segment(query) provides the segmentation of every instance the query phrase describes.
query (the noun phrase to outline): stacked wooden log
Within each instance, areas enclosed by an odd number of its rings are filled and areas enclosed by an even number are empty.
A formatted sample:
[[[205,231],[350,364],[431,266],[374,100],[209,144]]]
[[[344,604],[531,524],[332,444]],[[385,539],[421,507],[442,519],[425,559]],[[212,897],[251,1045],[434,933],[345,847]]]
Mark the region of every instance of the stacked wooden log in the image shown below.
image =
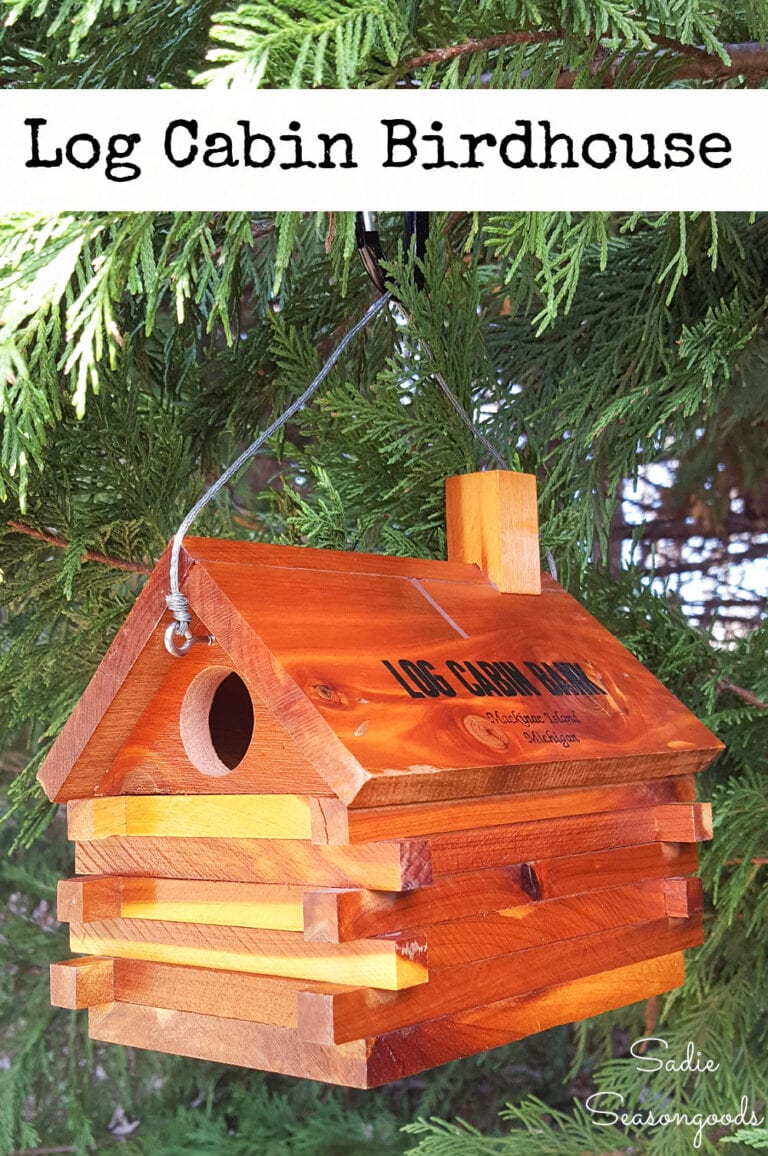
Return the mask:
[[[84,956],[52,966],[52,1002],[64,1007],[88,1008],[92,1038],[359,1087],[371,1087],[564,1023],[670,990],[683,981],[683,949],[701,942],[701,897],[695,844],[711,836],[709,808],[696,802],[692,775],[680,774],[612,785],[510,792],[502,796],[351,810],[335,799],[293,795],[119,796],[70,801],[68,809],[78,876],[59,884],[59,918],[70,923],[72,949]]]

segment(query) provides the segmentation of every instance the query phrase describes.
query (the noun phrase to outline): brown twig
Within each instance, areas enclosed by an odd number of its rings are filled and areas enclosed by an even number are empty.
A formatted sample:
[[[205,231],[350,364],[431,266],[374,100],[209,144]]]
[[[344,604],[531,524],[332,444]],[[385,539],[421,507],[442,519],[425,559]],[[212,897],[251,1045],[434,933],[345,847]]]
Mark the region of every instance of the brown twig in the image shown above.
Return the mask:
[[[121,570],[148,575],[152,573],[152,567],[146,564],[135,562],[106,555],[91,551],[84,551],[82,557],[83,561],[92,561]],[[6,524],[17,532],[24,534],[58,548],[67,549],[70,544],[66,539],[60,536],[41,531],[20,522],[9,520]]]
[[[760,866],[764,866],[768,865],[768,858],[757,857],[750,860],[751,865]],[[733,858],[735,859],[730,859],[724,862],[724,866],[738,866],[743,865],[744,860],[739,858]]]
[[[688,45],[670,38],[658,36],[654,38],[654,47],[631,62],[627,75],[635,74],[645,63],[658,56],[681,57],[680,64],[670,72],[670,80],[702,80],[721,81],[744,75],[751,78],[768,75],[768,47],[755,42],[724,45],[729,61],[728,65],[718,56],[697,45]],[[556,42],[564,38],[561,30],[532,32],[513,32],[485,38],[474,38],[458,44],[431,49],[403,63],[399,71],[403,74],[434,64],[440,64],[463,55],[518,45],[530,45]],[[568,88],[574,86],[579,72],[563,70],[557,77],[555,87]],[[603,82],[606,87],[612,86],[623,60],[617,57]],[[601,67],[606,56],[599,51],[593,64],[594,71]]]
[[[727,678],[724,678],[718,681],[717,686],[718,692],[727,692],[735,695],[750,705],[754,706],[761,709],[768,709],[768,703],[763,702],[754,692],[736,685]]]
[[[442,63],[462,55],[518,45],[522,45],[553,42],[562,39],[562,31],[516,32],[497,35],[483,39],[475,38],[458,44],[432,49],[406,62],[401,66],[401,70],[406,73],[436,63]]]
[[[654,58],[679,56],[687,57],[669,71],[668,81],[691,80],[726,81],[743,75],[751,78],[768,75],[768,49],[756,43],[731,44],[723,46],[730,61],[726,65],[719,56],[707,53],[704,49],[694,46],[667,47],[658,39],[658,49],[639,56],[629,65],[626,76],[633,76],[648,62]],[[579,75],[576,71],[563,71],[558,75],[555,86],[560,89],[573,87]],[[613,85],[623,60],[619,57],[614,60],[610,72],[603,78],[603,87],[609,87]]]

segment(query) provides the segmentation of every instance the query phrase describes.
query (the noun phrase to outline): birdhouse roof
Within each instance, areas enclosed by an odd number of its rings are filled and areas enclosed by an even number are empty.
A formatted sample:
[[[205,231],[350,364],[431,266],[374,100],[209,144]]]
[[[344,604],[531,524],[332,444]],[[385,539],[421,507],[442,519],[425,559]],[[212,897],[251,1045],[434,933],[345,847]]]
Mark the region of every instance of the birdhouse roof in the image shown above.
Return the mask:
[[[255,704],[262,706],[325,785],[346,804],[375,806],[499,793],[528,781],[538,789],[570,783],[617,782],[628,777],[689,773],[707,765],[721,749],[721,743],[606,630],[552,579],[543,575],[541,595],[501,593],[476,565],[191,537],[182,552],[180,578],[195,617],[194,632],[214,634],[219,655],[243,678]],[[161,647],[167,616],[168,562],[164,555],[38,774],[49,797],[62,800],[95,794],[141,711],[159,694],[172,669],[190,659],[172,657]],[[178,730],[178,719],[167,716],[167,726]]]

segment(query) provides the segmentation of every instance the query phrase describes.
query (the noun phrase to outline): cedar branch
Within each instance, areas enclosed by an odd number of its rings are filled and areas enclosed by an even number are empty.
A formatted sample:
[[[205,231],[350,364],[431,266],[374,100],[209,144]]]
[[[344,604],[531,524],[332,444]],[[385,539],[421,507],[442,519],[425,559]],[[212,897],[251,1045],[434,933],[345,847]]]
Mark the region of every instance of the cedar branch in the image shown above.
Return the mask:
[[[409,72],[436,63],[443,63],[458,56],[512,46],[553,42],[562,39],[562,31],[520,32],[501,34],[485,38],[474,38],[459,44],[432,49],[402,64],[402,72]]]
[[[735,78],[743,75],[753,80],[768,75],[768,47],[755,42],[729,44],[724,46],[729,63],[698,45],[687,45],[669,38],[658,36],[654,38],[654,48],[633,60],[627,74],[634,74],[648,61],[660,57],[680,58],[679,63],[670,74],[669,80],[698,80],[721,81]],[[556,42],[563,39],[563,30],[533,32],[513,32],[485,38],[473,38],[461,43],[431,49],[403,63],[399,71],[404,74],[435,64],[444,63],[459,56],[519,45],[531,45]],[[558,75],[555,87],[560,88],[572,88],[580,73],[564,70]],[[623,63],[621,57],[616,57],[602,82],[605,87],[612,86]],[[592,70],[596,71],[604,64],[604,52],[597,51]]]
[[[117,569],[147,575],[152,573],[152,567],[146,564],[131,561],[87,550],[82,555],[83,561],[93,561]],[[9,520],[7,525],[17,532],[24,534],[58,548],[67,549],[71,543],[61,536],[41,531],[20,522]]]
[[[761,709],[768,709],[768,703],[763,702],[755,693],[747,689],[740,687],[727,678],[724,678],[718,681],[717,686],[718,692],[727,692],[735,695],[750,705],[754,706]]]

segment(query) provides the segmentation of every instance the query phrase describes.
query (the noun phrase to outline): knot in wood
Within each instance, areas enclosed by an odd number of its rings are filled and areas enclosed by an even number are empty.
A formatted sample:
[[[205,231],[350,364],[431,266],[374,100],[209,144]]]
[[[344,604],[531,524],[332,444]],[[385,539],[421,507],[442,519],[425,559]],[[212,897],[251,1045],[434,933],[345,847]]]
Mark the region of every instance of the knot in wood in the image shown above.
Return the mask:
[[[500,728],[482,716],[476,715],[466,715],[463,721],[464,726],[470,736],[489,748],[498,751],[506,750],[509,745],[509,739]]]

